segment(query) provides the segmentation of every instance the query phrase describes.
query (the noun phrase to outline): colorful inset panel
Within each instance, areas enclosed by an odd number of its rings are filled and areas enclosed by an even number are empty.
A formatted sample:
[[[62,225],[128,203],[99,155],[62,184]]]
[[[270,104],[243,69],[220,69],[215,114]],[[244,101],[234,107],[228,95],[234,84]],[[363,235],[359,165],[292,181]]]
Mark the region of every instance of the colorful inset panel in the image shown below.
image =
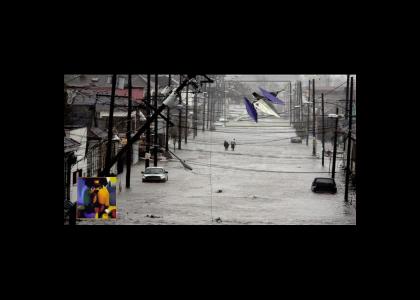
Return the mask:
[[[81,218],[112,219],[116,219],[116,191],[117,177],[84,177],[78,179],[77,204],[77,217]]]

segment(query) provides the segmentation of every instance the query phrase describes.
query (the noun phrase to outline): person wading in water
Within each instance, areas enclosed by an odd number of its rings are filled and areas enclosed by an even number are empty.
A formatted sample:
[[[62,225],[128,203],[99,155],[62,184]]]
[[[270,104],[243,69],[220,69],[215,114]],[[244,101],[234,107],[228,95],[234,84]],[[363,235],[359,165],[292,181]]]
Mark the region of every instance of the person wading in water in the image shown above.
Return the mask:
[[[229,144],[225,139],[224,143],[225,151],[228,150],[229,146]]]
[[[232,142],[231,140],[231,148],[233,152],[234,150],[236,145],[236,141],[234,138]]]

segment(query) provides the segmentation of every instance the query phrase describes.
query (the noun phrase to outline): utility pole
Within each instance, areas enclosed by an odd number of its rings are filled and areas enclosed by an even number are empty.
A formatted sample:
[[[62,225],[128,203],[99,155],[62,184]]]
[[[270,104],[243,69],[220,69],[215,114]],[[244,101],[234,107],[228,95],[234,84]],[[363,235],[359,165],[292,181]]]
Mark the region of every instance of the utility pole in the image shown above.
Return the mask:
[[[214,123],[218,120],[219,116],[220,108],[220,90],[219,92],[220,86],[220,80],[219,75],[217,78],[215,92],[215,99],[212,101],[216,102],[214,104],[213,121],[213,126],[214,128]]]
[[[157,165],[158,145],[158,118],[156,117],[154,121],[154,167],[158,166]],[[155,85],[154,104],[154,111],[156,112],[158,108],[158,74],[155,74]]]
[[[228,115],[228,107],[226,95],[227,90],[226,87],[226,82],[224,77],[223,84],[223,91],[224,107],[224,124],[226,128],[227,117]]]
[[[215,126],[216,125],[214,125],[217,120],[218,116],[219,102],[219,92],[220,80],[219,76],[216,76],[216,83],[214,93],[213,105],[212,112],[213,113],[212,120],[212,127],[214,130]]]
[[[212,119],[211,128],[214,129],[214,124],[216,120],[217,113],[216,108],[217,110],[217,106],[216,106],[218,102],[217,103],[218,98],[217,94],[217,90],[214,91],[214,96],[212,102]]]
[[[297,81],[295,81],[294,98],[293,96],[294,100],[293,109],[294,109],[293,114],[293,119],[296,124],[297,121],[297,109],[294,107],[297,106],[298,101],[297,94]]]
[[[351,159],[351,145],[352,125],[352,117],[353,97],[353,77],[351,77],[350,92],[349,114],[349,124],[348,135],[347,140],[348,138],[347,155],[346,178],[345,179],[345,202],[348,202],[348,196],[349,182]]]
[[[205,97],[203,93],[203,101],[202,108],[203,106],[202,122],[202,130],[204,133],[205,129],[205,117],[206,101],[206,95]],[[207,88],[208,84],[205,84],[205,89],[207,93]]]
[[[312,92],[313,102],[313,129],[312,127],[313,135],[313,151],[312,155],[315,156],[316,156],[316,134],[315,129],[316,125],[315,108],[315,79],[313,79],[312,82],[312,86],[313,94]]]
[[[215,107],[215,113],[214,122],[218,121],[220,118],[221,106],[220,95],[220,79],[218,79],[216,90],[216,97],[215,102],[216,100]]]
[[[109,165],[109,164],[111,160],[112,142],[113,134],[113,117],[115,98],[116,78],[116,74],[112,74],[112,82],[111,99],[109,115],[108,122],[108,140],[106,152],[105,165]],[[107,174],[104,175],[109,176],[109,170],[107,170]]]
[[[297,89],[298,87],[297,94],[297,100],[298,104],[297,104],[299,107],[298,118],[300,126],[299,125],[300,131],[302,126],[301,121],[302,121],[301,114],[302,109],[301,96],[301,88],[300,81],[298,81]]]
[[[213,87],[211,86],[209,86],[208,103],[208,113],[207,128],[208,130],[211,129],[211,123],[212,119],[211,118],[212,114],[213,100]]]
[[[211,98],[210,94],[211,92],[211,88],[210,83],[208,83],[207,88],[207,118],[206,127],[207,131],[209,129],[210,113],[211,105],[210,98]]]
[[[97,127],[98,127],[97,120],[97,114],[96,109],[97,103],[99,98],[97,92],[96,94],[95,100],[94,111],[94,126]]]
[[[149,74],[147,74],[147,96],[146,101],[147,105],[146,108],[146,112],[147,118],[146,116],[147,122],[150,118],[150,113],[151,93],[151,75]],[[148,168],[149,166],[150,152],[150,123],[146,130],[146,151],[145,168]]]
[[[309,105],[310,103],[311,84],[311,80],[309,80],[308,96],[307,111],[307,129],[306,140],[306,144],[308,147],[309,133],[309,123],[310,107]]]
[[[299,84],[300,88],[299,91],[300,89],[300,95],[299,93],[300,99],[300,119],[302,126],[303,124],[303,94],[302,87],[302,83],[300,80]]]
[[[347,75],[346,94],[345,111],[345,118],[347,122],[348,120],[348,116],[349,108],[348,110],[349,94],[349,80],[350,76],[349,74]],[[346,143],[344,143],[343,147],[343,151],[347,150],[346,149]]]
[[[213,87],[211,87],[210,97],[209,101],[210,107],[209,105],[210,110],[209,123],[209,127],[210,131],[212,129],[213,117],[215,97],[215,86]]]
[[[325,143],[325,126],[324,106],[324,95],[322,92],[321,96],[322,100],[322,166],[324,166],[324,161]]]
[[[169,150],[169,127],[170,113],[170,109],[168,106],[167,111],[167,115],[166,130],[166,134],[165,149],[167,153]],[[171,74],[168,75],[169,79],[168,82],[168,86],[171,87]]]
[[[141,119],[140,118],[140,111],[139,106],[137,106],[135,107],[136,111],[136,115],[134,125],[134,132],[136,132],[138,128],[137,124],[137,120]]]
[[[193,124],[194,122],[193,129],[193,139],[194,137],[194,140],[197,135],[197,93],[195,93],[194,96],[194,100],[193,100],[194,105],[193,112]]]
[[[338,119],[338,114],[339,110],[340,109],[336,108],[336,119],[335,128],[334,143],[333,154],[332,177],[334,180],[335,176],[336,158],[337,146],[337,137]]]
[[[131,137],[131,123],[132,103],[132,79],[131,74],[128,74],[128,108],[127,125],[127,129],[126,140],[128,141]],[[126,159],[126,169],[127,167],[126,176],[126,188],[130,188],[131,165],[132,157],[132,146],[128,149]]]
[[[179,110],[178,119],[178,149],[181,150],[181,142],[182,136],[181,138],[182,130],[181,122],[182,116],[182,109],[180,106]],[[180,92],[179,99],[179,103],[181,106],[182,102],[181,94]],[[183,81],[182,80],[182,76],[180,73],[179,82]]]
[[[220,93],[217,86],[215,93],[215,97],[214,102],[215,100],[215,105],[214,114],[213,123],[219,120],[220,108]]]
[[[291,126],[292,122],[292,90],[291,92],[292,88],[291,81],[289,81],[289,122]]]
[[[294,106],[293,95],[291,92],[290,97],[291,98],[290,105],[290,111],[291,121],[291,125],[295,124],[294,123]],[[290,83],[290,88],[292,91],[292,85],[290,81],[289,85]]]
[[[298,92],[299,86],[298,88],[298,83],[296,80],[295,85],[295,105],[292,107],[298,106],[299,104],[299,99]],[[294,115],[295,115],[294,117],[295,123],[298,122],[299,122],[298,119],[299,115],[298,114],[298,110],[296,109],[294,109]]]
[[[346,88],[346,95],[345,112],[345,119],[348,120],[348,112],[349,112],[348,108],[349,96],[349,80],[350,76],[348,73],[347,77]]]
[[[186,93],[186,107],[185,122],[184,131],[185,129],[184,143],[187,144],[188,127],[188,105],[189,91],[189,87],[187,84]]]
[[[220,103],[220,114],[219,121],[222,117],[224,122],[225,118],[225,89],[224,80],[224,76],[221,76],[220,89],[220,97],[219,101]]]
[[[139,139],[141,135],[145,132],[150,125],[162,112],[167,106],[173,106],[175,99],[175,94],[178,94],[186,85],[192,77],[188,76],[172,94],[167,98],[165,100],[162,104],[145,123],[131,138],[119,151],[110,161],[103,169],[98,176],[106,176],[111,168],[125,153],[132,145],[135,141]],[[166,117],[163,118],[166,119]]]
[[[210,126],[210,130],[212,130],[214,129],[215,115],[215,105],[217,100],[216,96],[217,98],[216,90],[216,86],[215,86],[212,92],[211,110],[211,117]]]
[[[209,100],[209,116],[208,120],[209,124],[209,129],[211,132],[212,128],[213,117],[214,99],[213,88],[209,88],[211,89]]]
[[[220,95],[219,91],[220,83],[220,79],[218,75],[217,77],[216,86],[214,96],[215,94],[215,97],[213,101],[214,102],[213,109],[213,124],[212,128],[214,129],[215,127],[215,123],[218,119],[219,115],[219,111]]]

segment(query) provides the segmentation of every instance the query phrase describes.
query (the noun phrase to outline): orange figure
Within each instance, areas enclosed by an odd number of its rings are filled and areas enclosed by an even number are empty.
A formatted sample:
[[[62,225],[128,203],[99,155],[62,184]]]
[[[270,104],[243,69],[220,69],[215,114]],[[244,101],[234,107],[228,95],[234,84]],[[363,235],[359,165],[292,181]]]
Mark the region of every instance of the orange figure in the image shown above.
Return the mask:
[[[102,218],[103,213],[108,213],[105,211],[109,208],[110,204],[110,196],[108,191],[107,188],[100,184],[99,180],[95,180],[93,189],[91,191],[91,196],[92,202],[95,208],[95,210],[98,214],[98,218]]]

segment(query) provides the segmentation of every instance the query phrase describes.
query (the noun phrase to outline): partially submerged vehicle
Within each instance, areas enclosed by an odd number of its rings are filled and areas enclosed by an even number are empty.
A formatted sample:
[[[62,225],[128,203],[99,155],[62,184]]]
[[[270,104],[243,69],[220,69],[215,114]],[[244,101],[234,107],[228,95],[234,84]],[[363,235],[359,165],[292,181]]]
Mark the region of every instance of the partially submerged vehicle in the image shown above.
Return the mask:
[[[312,183],[311,190],[314,192],[326,191],[327,192],[336,193],[337,191],[337,189],[335,181],[333,178],[315,178],[313,182]]]
[[[147,181],[154,182],[166,182],[168,179],[168,170],[167,172],[164,168],[158,167],[149,167],[140,173],[143,173],[142,182],[149,182]]]

